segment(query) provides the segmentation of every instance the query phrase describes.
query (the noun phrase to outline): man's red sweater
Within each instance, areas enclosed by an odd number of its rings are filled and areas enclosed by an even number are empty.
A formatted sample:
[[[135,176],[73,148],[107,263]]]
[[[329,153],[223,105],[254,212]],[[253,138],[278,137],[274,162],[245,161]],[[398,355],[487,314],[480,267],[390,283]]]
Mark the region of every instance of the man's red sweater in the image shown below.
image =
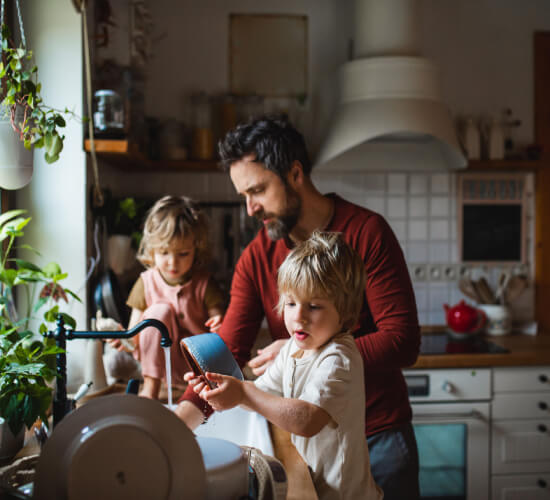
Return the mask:
[[[420,343],[420,334],[414,295],[408,271],[401,248],[387,222],[378,214],[348,202],[336,195],[326,195],[334,199],[334,215],[326,230],[342,233],[343,237],[362,257],[366,267],[367,279],[364,302],[358,327],[353,333],[364,362],[366,397],[366,415],[365,430],[366,436],[411,421],[411,411],[405,382],[401,369],[413,364],[417,359]],[[277,282],[278,269],[290,250],[284,240],[272,241],[263,227],[240,257],[233,275],[230,304],[219,333],[242,367],[248,360],[262,321],[265,315],[273,340],[289,338],[282,318],[277,314],[275,307],[278,301]],[[201,409],[206,404],[188,389],[182,398],[191,400]]]

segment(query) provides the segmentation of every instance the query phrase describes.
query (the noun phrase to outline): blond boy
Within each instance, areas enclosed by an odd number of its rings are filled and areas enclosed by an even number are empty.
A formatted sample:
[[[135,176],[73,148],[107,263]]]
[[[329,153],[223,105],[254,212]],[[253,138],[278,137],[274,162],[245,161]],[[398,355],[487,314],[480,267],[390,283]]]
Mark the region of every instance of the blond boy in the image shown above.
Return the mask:
[[[276,425],[291,433],[292,442],[310,468],[315,487],[320,499],[357,499],[378,500],[384,496],[371,476],[367,443],[364,437],[364,379],[362,358],[349,331],[355,326],[364,297],[365,283],[364,263],[338,233],[314,232],[310,239],[298,244],[283,262],[278,273],[279,311],[284,317],[285,325],[291,337],[264,374],[253,382],[244,382],[221,374],[207,373],[207,378],[218,385],[211,390],[204,382],[188,373],[185,378],[194,386],[194,390],[216,410],[224,410],[240,405],[259,413]]]

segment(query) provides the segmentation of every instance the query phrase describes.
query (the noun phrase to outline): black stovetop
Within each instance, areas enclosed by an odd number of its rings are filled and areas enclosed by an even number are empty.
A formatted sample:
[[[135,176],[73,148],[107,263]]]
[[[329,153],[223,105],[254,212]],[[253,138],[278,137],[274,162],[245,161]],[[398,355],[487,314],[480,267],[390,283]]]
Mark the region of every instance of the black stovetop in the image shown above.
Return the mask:
[[[444,331],[436,333],[424,334],[421,337],[420,354],[425,355],[462,354],[497,354],[510,352],[508,350],[492,342],[481,336],[477,335],[472,336],[462,339],[457,339]]]

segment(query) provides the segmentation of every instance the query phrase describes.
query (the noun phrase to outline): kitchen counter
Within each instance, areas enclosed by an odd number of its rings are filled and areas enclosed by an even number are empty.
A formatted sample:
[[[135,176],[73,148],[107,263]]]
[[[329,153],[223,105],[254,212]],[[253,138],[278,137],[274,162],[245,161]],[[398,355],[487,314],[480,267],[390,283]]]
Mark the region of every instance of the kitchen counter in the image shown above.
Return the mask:
[[[416,363],[410,368],[415,369],[442,368],[483,367],[506,366],[525,366],[546,365],[550,364],[550,332],[539,332],[537,336],[517,334],[502,336],[486,336],[487,340],[508,349],[509,353],[455,354],[448,354],[420,355]]]

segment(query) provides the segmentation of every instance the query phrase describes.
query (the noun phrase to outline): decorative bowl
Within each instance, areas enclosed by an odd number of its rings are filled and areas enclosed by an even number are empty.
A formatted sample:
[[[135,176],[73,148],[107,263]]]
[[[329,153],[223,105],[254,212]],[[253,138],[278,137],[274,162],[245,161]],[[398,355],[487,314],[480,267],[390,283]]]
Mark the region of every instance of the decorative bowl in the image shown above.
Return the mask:
[[[232,376],[240,380],[244,380],[243,375],[235,359],[223,340],[217,333],[204,333],[184,338],[180,341],[181,349],[187,361],[195,375],[203,377],[210,387],[213,387],[212,383],[206,379],[205,372],[212,372]]]

